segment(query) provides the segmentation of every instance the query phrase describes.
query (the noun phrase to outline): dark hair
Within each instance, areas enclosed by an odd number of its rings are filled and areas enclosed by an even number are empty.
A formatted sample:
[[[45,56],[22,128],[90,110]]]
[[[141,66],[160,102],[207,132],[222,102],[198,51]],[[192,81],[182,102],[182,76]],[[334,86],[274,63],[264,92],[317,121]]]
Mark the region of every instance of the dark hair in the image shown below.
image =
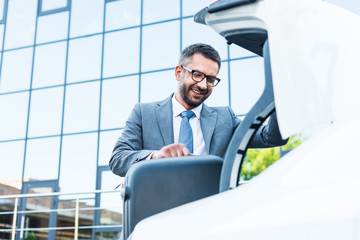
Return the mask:
[[[214,61],[218,64],[220,70],[221,63],[221,59],[219,53],[211,46],[207,44],[201,43],[197,43],[189,46],[184,49],[181,54],[179,62],[179,65],[184,65],[186,66],[191,58],[194,54],[199,53],[203,55],[206,58],[210,59]]]

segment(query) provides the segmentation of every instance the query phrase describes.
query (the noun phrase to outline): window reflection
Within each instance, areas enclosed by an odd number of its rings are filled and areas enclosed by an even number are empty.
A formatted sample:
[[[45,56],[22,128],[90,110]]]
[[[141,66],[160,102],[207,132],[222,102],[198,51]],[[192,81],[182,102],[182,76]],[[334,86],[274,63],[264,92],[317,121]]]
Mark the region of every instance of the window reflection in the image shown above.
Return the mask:
[[[34,180],[57,179],[58,177],[58,164],[59,160],[60,138],[58,137],[52,137],[50,138],[34,139],[27,141],[27,147],[25,163],[25,178]]]
[[[102,39],[102,35],[97,35],[92,37],[70,40],[69,45],[69,53],[67,77],[67,83],[77,82],[82,81],[88,80],[99,79],[101,70],[101,63]]]
[[[29,93],[27,92],[23,92],[21,93],[5,95],[0,95],[0,111],[1,115],[0,120],[0,141],[3,140],[21,139],[25,137],[26,131]]]
[[[10,49],[15,48],[32,45],[34,44],[34,33],[36,20],[37,10],[37,0],[19,0],[15,1],[8,1],[8,8],[6,24],[5,45],[5,49]]]
[[[180,1],[178,0],[169,0],[165,1],[161,0],[143,0],[143,6],[144,10],[143,17],[143,24],[161,21],[169,19],[178,18],[180,17]]]
[[[115,32],[109,33],[105,35],[104,62],[103,78],[129,74],[137,73],[139,70],[140,44],[140,29],[138,28],[133,29]]]
[[[66,57],[66,49],[67,45],[66,42],[61,42],[45,45],[37,46],[35,52],[34,70],[33,77],[33,88],[35,88],[47,86],[51,86],[60,84],[64,84],[65,73]]]
[[[178,59],[180,52],[180,29],[179,27],[181,22],[177,21],[170,22],[143,27],[142,60],[142,71],[148,71],[173,67],[177,65]]]
[[[21,184],[21,180],[23,164],[24,154],[24,141],[4,142],[0,143],[0,165],[3,167],[0,167],[0,184],[4,184],[10,180],[17,180],[19,184],[16,192],[12,192],[9,194],[16,194],[20,192]]]
[[[173,70],[157,72],[153,73],[145,74],[142,75],[141,85],[141,89],[144,89],[141,93],[141,102],[145,102],[158,101],[162,100],[167,97],[169,97],[172,93],[176,91],[178,82],[175,78],[175,67]],[[148,91],[147,89],[153,89],[152,91]],[[153,91],[156,91],[155,95]]]
[[[99,155],[99,165],[108,165],[112,152],[113,149],[118,138],[119,137],[120,137],[122,131],[121,130],[117,130],[115,131],[105,131],[100,133]]]
[[[51,0],[42,0],[41,3],[42,3],[41,7],[41,11],[43,12],[47,11],[54,10],[62,8],[67,7],[68,0],[55,0],[57,1]]]
[[[61,130],[61,125],[63,102],[63,87],[56,87],[58,88],[53,88],[34,91],[32,93],[30,112],[29,126],[28,137],[44,136],[60,134]]]
[[[70,37],[74,37],[87,35],[102,32],[103,28],[104,1],[105,0],[91,0],[93,1],[85,0],[72,0],[71,13],[71,18]]]
[[[61,161],[59,185],[62,192],[82,192],[91,191],[95,190],[96,168],[97,140],[97,133],[92,133],[88,134],[84,134],[65,136],[63,138],[62,156]]]
[[[0,23],[4,23],[5,21],[4,17],[5,15],[5,9],[6,11],[5,6],[6,0],[0,0]]]
[[[3,47],[3,43],[4,29],[4,24],[0,24],[0,51],[4,50],[2,49]]]
[[[64,126],[64,133],[72,133],[86,131],[98,130],[99,99],[99,88],[100,84],[98,80],[95,82],[87,83],[71,85],[67,86],[66,93],[65,107]]]
[[[37,37],[36,42],[38,43],[42,43],[54,41],[59,40],[64,40],[66,39],[68,34],[68,30],[69,12],[62,12],[60,13],[54,14],[38,17],[37,33]]]
[[[105,30],[108,31],[128,27],[136,26],[140,25],[140,0],[128,0],[126,1],[120,1],[108,2],[106,5],[106,23]]]
[[[139,82],[137,74],[136,76],[127,77],[119,78],[103,81],[103,85],[102,89],[103,93],[102,97],[101,120],[101,129],[108,129],[124,127],[126,121],[134,105],[138,102],[139,89]]]
[[[191,0],[182,0],[183,12],[183,16],[191,16],[195,14],[203,8],[216,1],[212,0],[199,0],[195,1]]]
[[[16,50],[4,52],[2,66],[0,88],[0,92],[9,92],[21,90],[25,90],[30,88],[31,72],[32,65],[33,47]],[[19,66],[21,66],[21,71],[19,70]]]
[[[251,108],[262,94],[265,84],[264,74],[263,59],[259,57],[251,58],[252,59],[232,61],[230,62],[231,92],[231,99],[232,107],[236,115],[237,114],[246,114]],[[256,69],[256,71],[253,70]]]

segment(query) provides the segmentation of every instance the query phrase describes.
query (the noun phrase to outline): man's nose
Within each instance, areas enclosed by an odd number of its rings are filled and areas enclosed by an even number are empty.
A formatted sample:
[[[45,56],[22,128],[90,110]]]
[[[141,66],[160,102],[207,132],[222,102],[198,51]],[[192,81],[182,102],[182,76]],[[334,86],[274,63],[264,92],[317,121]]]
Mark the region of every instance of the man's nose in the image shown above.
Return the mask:
[[[207,81],[206,77],[200,82],[198,82],[199,87],[202,89],[207,89]]]

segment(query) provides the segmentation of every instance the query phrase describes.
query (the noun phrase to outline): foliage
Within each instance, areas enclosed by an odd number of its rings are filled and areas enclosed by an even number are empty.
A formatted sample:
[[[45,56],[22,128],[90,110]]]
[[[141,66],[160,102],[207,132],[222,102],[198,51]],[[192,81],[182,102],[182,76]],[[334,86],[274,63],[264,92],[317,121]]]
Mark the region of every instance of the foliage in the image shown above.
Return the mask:
[[[278,160],[280,157],[280,147],[274,147],[276,148],[254,149],[249,149],[245,157],[241,173],[241,179],[245,180],[249,180],[263,171],[268,167]],[[281,148],[282,151],[285,151],[293,149],[302,143],[304,139],[300,134],[296,134],[298,135],[291,136],[287,144]]]
[[[119,239],[120,235],[120,232],[100,232],[96,234],[96,239]]]
[[[300,145],[300,144],[306,140],[304,136],[300,134],[296,134],[296,135],[291,136],[289,139],[288,143],[282,147],[282,150],[291,150],[295,148]]]
[[[23,240],[36,240],[37,239],[36,235],[32,232],[27,232],[25,238],[24,236]]]

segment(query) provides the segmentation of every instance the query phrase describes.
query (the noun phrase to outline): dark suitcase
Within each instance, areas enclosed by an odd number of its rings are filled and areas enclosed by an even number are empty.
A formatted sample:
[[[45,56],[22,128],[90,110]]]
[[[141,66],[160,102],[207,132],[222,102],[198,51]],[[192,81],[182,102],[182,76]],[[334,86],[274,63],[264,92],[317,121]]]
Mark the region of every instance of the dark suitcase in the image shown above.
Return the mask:
[[[222,169],[223,159],[216,156],[208,155],[206,156],[194,156],[171,158],[167,158],[155,160],[146,160],[133,165],[126,175],[122,196],[124,201],[123,210],[123,238],[126,240],[133,230],[136,224],[143,219],[150,216],[175,207],[190,202],[218,193],[219,189],[220,174]]]

